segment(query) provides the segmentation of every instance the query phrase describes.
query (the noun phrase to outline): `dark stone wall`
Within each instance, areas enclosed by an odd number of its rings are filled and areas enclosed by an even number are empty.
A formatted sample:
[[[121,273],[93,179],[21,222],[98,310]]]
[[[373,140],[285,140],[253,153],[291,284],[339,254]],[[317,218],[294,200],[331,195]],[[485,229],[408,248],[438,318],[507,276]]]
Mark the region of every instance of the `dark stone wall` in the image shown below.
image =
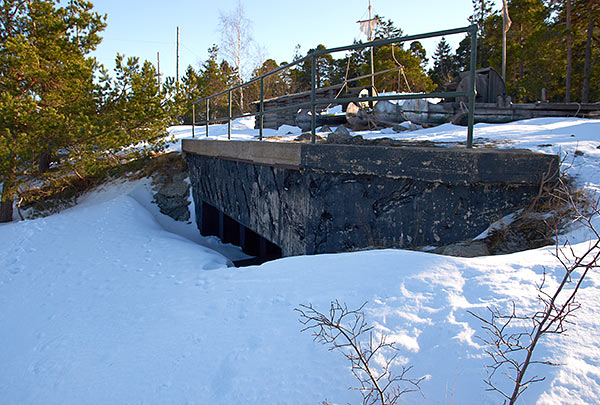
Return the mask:
[[[464,184],[461,180],[448,183],[386,175],[334,172],[309,168],[287,168],[243,162],[188,153],[186,157],[190,172],[194,198],[197,208],[202,200],[280,247],[284,256],[349,251],[370,248],[415,248],[425,246],[440,246],[474,237],[486,229],[491,222],[527,204],[538,191],[537,184],[483,183]]]
[[[278,244],[281,227],[280,215],[281,211],[281,186],[284,180],[284,170],[269,166],[251,164],[190,154],[186,154],[192,185],[192,193],[196,207],[200,208],[199,202],[203,201],[217,208],[224,213],[246,227],[253,230],[271,242]]]

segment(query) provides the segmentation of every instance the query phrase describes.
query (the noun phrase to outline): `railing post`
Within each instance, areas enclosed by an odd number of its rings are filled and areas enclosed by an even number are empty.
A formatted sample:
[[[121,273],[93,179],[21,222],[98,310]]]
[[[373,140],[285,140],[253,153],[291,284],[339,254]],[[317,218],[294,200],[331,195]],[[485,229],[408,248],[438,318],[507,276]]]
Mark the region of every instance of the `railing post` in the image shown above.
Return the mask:
[[[192,104],[192,138],[196,137],[195,136],[195,104]]]
[[[232,109],[232,105],[231,90],[229,90],[228,93],[228,140],[232,139],[231,138],[231,123]]]
[[[209,99],[206,99],[206,120],[205,124],[206,128],[206,137],[210,136],[209,135],[209,118],[210,116],[209,111],[210,113],[209,106]]]
[[[261,140],[262,142],[263,136],[264,112],[264,82],[263,77],[261,77],[260,82],[260,116],[259,121],[260,119],[259,130],[259,140]]]
[[[326,105],[327,103],[343,101],[348,102],[356,99],[352,97],[331,100],[322,97],[318,100],[317,96],[319,85],[317,71],[317,63],[319,55],[364,48],[368,46],[381,46],[397,42],[404,42],[433,37],[460,33],[469,33],[471,37],[471,67],[469,77],[471,81],[469,88],[465,91],[449,93],[439,92],[421,94],[411,94],[407,96],[398,96],[398,99],[415,99],[433,95],[437,97],[458,97],[468,97],[468,119],[467,148],[473,148],[475,103],[477,92],[476,86],[477,48],[477,38],[478,28],[476,23],[471,26],[442,31],[437,31],[423,34],[372,41],[365,44],[357,44],[335,48],[314,51],[310,54],[297,60],[290,64],[278,68],[273,71],[252,79],[246,83],[242,83],[226,90],[214,94],[205,99],[206,103],[205,116],[206,136],[209,137],[210,111],[210,99],[228,93],[228,104],[229,114],[227,118],[228,124],[228,139],[231,139],[232,125],[232,94],[235,90],[244,86],[254,85],[255,82],[260,81],[261,98],[260,103],[260,111],[248,114],[241,112],[241,116],[260,116],[259,128],[260,132],[259,136],[262,141],[264,134],[264,120],[265,114],[264,97],[264,78],[301,63],[311,63],[311,83],[310,102],[303,102],[296,106],[285,106],[283,110],[294,108],[310,106],[311,120],[311,143],[316,143],[317,105]],[[192,104],[192,136],[195,137],[195,105],[201,103],[202,98]],[[369,97],[369,101],[393,99],[388,97]],[[281,108],[270,108],[269,113],[278,112]],[[216,116],[214,123],[225,119]],[[346,89],[348,84],[344,82]]]
[[[311,143],[316,143],[316,59],[313,52],[311,60]]]
[[[467,144],[467,148],[472,148],[473,138],[474,116],[476,92],[476,59],[477,35],[478,29],[477,24],[471,25],[471,47],[470,70],[469,100],[468,115],[468,125]]]

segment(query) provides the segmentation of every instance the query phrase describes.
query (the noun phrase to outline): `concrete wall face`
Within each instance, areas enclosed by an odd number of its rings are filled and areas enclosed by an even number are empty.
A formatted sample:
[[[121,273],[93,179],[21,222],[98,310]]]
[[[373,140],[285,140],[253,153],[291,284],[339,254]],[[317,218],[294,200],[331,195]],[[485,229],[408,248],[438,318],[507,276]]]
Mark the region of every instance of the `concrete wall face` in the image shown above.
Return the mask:
[[[440,246],[476,236],[488,227],[490,223],[528,203],[538,191],[537,182],[463,182],[453,174],[446,183],[433,176],[434,180],[424,180],[422,175],[411,177],[389,176],[390,170],[360,170],[316,169],[308,167],[287,167],[238,161],[227,158],[207,156],[187,152],[186,157],[190,171],[194,198],[197,208],[204,201],[283,249],[283,256],[350,251],[368,248],[414,248],[426,246]],[[552,157],[538,162],[540,175],[548,170],[548,164],[553,162]],[[491,159],[497,165],[498,159]],[[532,158],[526,160],[529,165]]]
[[[278,244],[281,232],[282,185],[284,180],[284,170],[264,165],[257,165],[196,155],[187,154],[186,157],[189,167],[195,205],[200,208],[202,200],[213,206],[246,227],[253,230],[271,242]]]

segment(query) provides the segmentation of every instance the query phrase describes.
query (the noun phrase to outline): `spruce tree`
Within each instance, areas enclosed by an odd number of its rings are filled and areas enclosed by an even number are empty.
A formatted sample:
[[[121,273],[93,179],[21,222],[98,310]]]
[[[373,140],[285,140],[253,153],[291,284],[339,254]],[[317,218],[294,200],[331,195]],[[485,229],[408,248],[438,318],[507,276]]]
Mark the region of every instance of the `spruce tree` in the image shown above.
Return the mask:
[[[442,87],[453,79],[457,75],[456,63],[452,53],[452,49],[443,36],[437,45],[433,56],[434,64],[433,68],[430,72],[430,75],[434,83],[438,85],[438,89]]]

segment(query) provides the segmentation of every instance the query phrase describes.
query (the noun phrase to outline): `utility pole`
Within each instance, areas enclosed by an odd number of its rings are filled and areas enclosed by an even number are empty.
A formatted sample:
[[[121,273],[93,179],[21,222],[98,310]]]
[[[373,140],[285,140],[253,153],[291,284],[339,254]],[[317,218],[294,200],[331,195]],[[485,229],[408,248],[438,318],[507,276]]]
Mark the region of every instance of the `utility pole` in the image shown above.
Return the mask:
[[[160,61],[160,54],[161,53],[157,52],[157,72],[158,82],[159,92],[160,90],[161,84]]]
[[[176,84],[178,88],[179,86],[179,57],[180,37],[180,29],[178,25],[177,27],[177,37],[176,56]]]

